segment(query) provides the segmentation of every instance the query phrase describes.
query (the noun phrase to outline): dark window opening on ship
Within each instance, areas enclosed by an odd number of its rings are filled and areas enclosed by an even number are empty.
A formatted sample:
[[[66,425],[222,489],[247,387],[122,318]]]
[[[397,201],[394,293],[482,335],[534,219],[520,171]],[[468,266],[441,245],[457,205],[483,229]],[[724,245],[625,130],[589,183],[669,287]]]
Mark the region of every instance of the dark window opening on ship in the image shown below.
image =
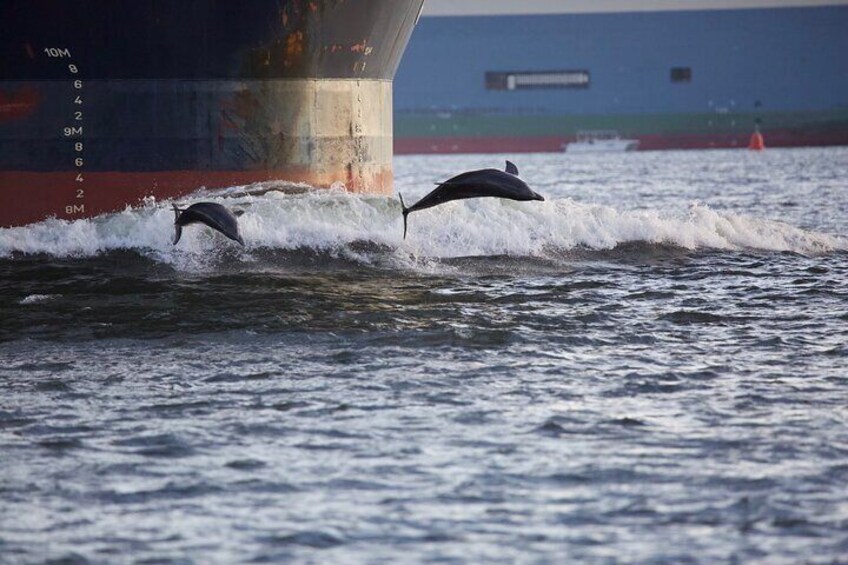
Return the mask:
[[[505,72],[486,72],[485,77],[486,90],[511,90],[565,88],[588,88],[590,83],[589,70],[564,70],[558,71]]]
[[[674,83],[687,83],[691,82],[692,74],[690,67],[676,67],[671,69],[671,81]]]

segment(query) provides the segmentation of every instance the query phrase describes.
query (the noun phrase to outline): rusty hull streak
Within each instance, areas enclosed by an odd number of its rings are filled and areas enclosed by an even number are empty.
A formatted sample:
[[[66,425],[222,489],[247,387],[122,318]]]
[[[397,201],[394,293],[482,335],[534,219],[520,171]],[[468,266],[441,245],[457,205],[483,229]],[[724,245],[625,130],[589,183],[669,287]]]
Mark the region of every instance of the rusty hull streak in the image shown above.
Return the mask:
[[[295,0],[284,5],[280,10],[279,25],[271,42],[247,52],[242,75],[267,78],[263,82],[246,81],[245,86],[221,102],[218,147],[233,157],[248,161],[254,169],[278,170],[293,165],[308,168],[314,186],[327,187],[341,181],[349,190],[391,194],[393,176],[383,171],[391,171],[392,148],[391,87],[387,90],[383,80],[362,78],[367,68],[367,60],[376,51],[367,36],[346,44],[337,41],[319,46],[312,38],[321,37],[322,15],[345,4],[344,0],[305,1]],[[357,79],[310,80],[317,64],[350,69]],[[304,77],[273,80],[283,74]],[[348,69],[342,75],[351,76]]]

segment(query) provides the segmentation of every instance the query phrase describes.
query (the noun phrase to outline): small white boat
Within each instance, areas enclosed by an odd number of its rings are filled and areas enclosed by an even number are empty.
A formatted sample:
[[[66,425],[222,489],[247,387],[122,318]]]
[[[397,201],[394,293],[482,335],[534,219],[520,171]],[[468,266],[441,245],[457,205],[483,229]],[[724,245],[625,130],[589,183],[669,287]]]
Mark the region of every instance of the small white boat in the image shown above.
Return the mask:
[[[563,148],[566,153],[595,153],[618,152],[633,151],[638,149],[639,141],[634,139],[622,139],[617,132],[612,130],[597,130],[593,131],[584,131],[578,132],[576,141],[565,144]]]

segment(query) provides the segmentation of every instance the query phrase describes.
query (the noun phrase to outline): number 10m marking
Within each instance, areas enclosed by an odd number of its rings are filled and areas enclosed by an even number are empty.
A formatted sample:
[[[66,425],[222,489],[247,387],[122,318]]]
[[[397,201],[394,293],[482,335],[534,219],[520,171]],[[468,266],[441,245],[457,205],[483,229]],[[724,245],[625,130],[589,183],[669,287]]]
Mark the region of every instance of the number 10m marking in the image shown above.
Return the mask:
[[[46,55],[51,58],[71,58],[71,54],[68,48],[60,48],[50,47],[43,50]]]

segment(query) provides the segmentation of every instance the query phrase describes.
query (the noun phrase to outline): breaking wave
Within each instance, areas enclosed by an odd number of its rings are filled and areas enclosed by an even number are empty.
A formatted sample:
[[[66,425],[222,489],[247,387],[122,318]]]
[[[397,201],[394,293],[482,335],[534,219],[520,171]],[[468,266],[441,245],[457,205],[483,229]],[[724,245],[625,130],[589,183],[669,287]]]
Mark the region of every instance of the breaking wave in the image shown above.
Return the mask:
[[[459,201],[409,215],[409,237],[403,240],[400,207],[396,198],[351,195],[335,189],[294,194],[272,191],[261,194],[202,196],[245,212],[239,222],[247,247],[242,250],[203,226],[186,228],[178,246],[172,246],[173,216],[169,202],[149,203],[142,207],[85,220],[71,221],[51,219],[24,227],[0,229],[0,257],[42,254],[61,258],[88,257],[119,250],[130,250],[158,261],[176,265],[184,264],[192,258],[222,250],[247,260],[263,250],[301,250],[354,254],[364,248],[401,257],[441,259],[475,256],[500,256],[551,257],[573,250],[610,250],[633,243],[676,247],[687,250],[745,250],[790,252],[813,256],[848,249],[848,238],[808,231],[780,222],[715,210],[699,202],[678,213],[655,210],[619,210],[609,206],[581,203],[568,198],[528,203],[491,199]]]

